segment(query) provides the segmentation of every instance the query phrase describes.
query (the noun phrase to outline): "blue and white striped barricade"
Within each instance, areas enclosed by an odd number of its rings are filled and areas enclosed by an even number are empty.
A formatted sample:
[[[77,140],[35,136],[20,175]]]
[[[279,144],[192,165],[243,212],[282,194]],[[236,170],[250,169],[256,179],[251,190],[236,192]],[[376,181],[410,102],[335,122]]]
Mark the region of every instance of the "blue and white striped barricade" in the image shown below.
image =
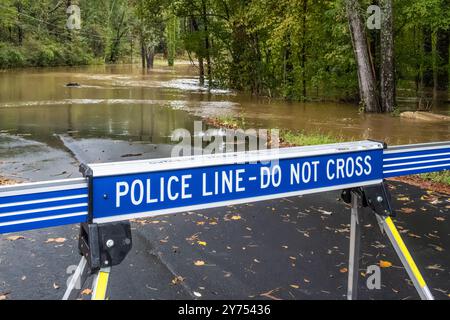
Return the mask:
[[[51,227],[63,225],[74,224],[87,221],[88,217],[88,184],[85,178],[46,182],[20,184],[16,185],[0,187],[0,234],[34,229]]]
[[[450,170],[450,141],[445,142],[420,144],[399,146],[388,148],[384,151],[383,160],[383,172],[384,178],[396,177],[417,174],[435,172],[445,170]]]
[[[0,187],[0,234],[84,222],[94,222],[101,223],[168,214],[183,211],[201,209],[257,201],[377,184],[388,178],[450,169],[450,142],[400,146],[383,149],[382,143],[370,141],[348,143],[224,154],[86,165],[85,168],[86,178],[13,185]]]

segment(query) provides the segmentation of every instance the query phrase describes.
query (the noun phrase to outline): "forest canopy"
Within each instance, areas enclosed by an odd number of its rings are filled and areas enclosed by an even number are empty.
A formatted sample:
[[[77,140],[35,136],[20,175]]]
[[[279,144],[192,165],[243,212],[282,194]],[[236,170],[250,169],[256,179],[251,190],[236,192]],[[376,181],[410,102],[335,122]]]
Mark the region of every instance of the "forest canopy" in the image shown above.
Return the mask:
[[[447,96],[449,75],[450,0],[384,0],[374,1],[358,0],[127,0],[39,0],[0,0],[0,68],[35,66],[77,65],[103,63],[139,62],[145,69],[153,67],[155,55],[163,56],[169,65],[173,65],[176,57],[190,59],[198,68],[200,83],[211,87],[218,86],[249,92],[253,94],[295,100],[306,100],[320,98],[359,101],[366,111],[394,111],[397,91],[402,90],[420,98],[423,108],[427,108],[429,99],[439,94]],[[381,8],[381,28],[367,29],[366,22],[375,13],[366,9],[375,4]],[[67,28],[68,18],[73,12],[67,10],[72,4],[80,7],[80,30]],[[358,56],[358,45],[364,50],[364,56]]]

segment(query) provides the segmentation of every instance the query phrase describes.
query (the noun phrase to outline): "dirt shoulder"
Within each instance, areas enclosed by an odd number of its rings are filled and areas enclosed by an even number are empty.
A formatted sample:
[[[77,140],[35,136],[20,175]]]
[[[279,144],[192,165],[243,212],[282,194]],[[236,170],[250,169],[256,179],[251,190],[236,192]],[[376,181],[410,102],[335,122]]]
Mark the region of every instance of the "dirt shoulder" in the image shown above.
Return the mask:
[[[402,182],[411,185],[438,193],[446,195],[450,195],[450,185],[448,185],[441,183],[434,182],[412,175],[414,176],[407,176],[395,178],[391,178],[387,180]]]

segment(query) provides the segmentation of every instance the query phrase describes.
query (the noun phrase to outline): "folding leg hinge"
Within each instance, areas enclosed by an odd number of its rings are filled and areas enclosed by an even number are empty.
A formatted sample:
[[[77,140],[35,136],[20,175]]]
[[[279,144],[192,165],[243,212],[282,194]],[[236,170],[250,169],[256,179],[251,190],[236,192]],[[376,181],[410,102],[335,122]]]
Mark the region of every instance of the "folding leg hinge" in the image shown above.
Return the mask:
[[[391,202],[391,196],[387,187],[384,182],[377,185],[368,186],[357,188],[343,190],[341,196],[342,200],[346,203],[351,204],[351,192],[355,193],[361,197],[362,201],[362,206],[367,207],[371,209],[378,215],[384,217],[395,217],[395,213],[392,209]]]
[[[91,273],[95,273],[102,268],[106,268],[118,265],[123,261],[131,249],[132,245],[131,227],[129,222],[117,222],[119,223],[97,224],[89,224],[85,223],[81,224],[79,240],[79,252],[86,260]]]

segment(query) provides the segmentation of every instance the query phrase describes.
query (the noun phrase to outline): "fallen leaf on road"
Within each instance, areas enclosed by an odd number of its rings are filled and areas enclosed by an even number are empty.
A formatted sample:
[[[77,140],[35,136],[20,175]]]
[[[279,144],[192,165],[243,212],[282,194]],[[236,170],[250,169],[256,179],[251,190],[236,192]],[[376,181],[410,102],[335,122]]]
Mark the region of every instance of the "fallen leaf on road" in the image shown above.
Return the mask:
[[[240,220],[241,218],[241,216],[239,215],[235,215],[231,217],[231,220]]]
[[[184,282],[185,278],[184,278],[180,276],[176,276],[173,280],[172,278],[172,281],[171,281],[173,285],[177,285],[183,282]]]
[[[425,267],[430,270],[444,271],[445,270],[441,268],[441,265],[435,264],[436,265],[432,265]]]
[[[345,268],[341,268],[340,271],[339,269],[340,273],[347,273],[348,271],[348,269],[344,267]]]
[[[396,199],[399,201],[410,201],[410,198],[408,197],[401,197]]]
[[[295,289],[299,289],[299,286],[297,285],[292,284],[289,286]]]
[[[81,293],[81,295],[88,295],[92,294],[92,290],[89,288],[84,289]]]
[[[50,238],[45,242],[48,243],[64,243],[66,240],[66,238]]]
[[[14,241],[22,239],[24,239],[26,238],[20,235],[16,235],[14,236],[10,236],[6,238],[6,239],[10,241]]]
[[[195,233],[197,234],[194,234],[191,236],[185,239],[188,241],[194,241],[198,240],[199,233]]]
[[[379,266],[382,268],[388,268],[392,267],[392,263],[388,261],[386,261],[380,260],[379,262]]]
[[[202,246],[206,246],[208,244],[204,241],[197,241],[198,244]]]
[[[416,212],[416,210],[412,208],[401,208],[401,211],[406,214],[410,214]]]
[[[443,252],[444,250],[442,247],[435,245],[430,244],[430,246],[431,246],[436,250],[440,252]]]
[[[281,300],[281,299],[274,296],[273,297],[273,293],[279,290],[281,288],[278,288],[271,290],[267,292],[266,292],[259,295],[273,300]]]
[[[198,260],[194,262],[194,265],[197,266],[204,266],[205,264],[205,262],[201,260]]]

